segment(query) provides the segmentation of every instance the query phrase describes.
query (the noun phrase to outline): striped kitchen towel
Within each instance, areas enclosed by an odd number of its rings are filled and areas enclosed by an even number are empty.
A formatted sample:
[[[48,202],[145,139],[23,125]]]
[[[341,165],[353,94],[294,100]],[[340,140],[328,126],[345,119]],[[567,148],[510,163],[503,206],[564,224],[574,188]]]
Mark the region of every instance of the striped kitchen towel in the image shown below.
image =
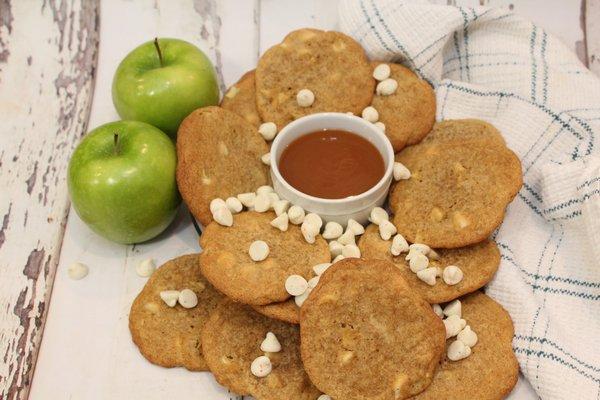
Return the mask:
[[[345,0],[340,3],[340,27],[363,45],[371,59],[399,61],[413,69],[435,87],[437,102],[437,119],[478,118],[493,123],[503,134],[509,147],[519,155],[523,165],[524,183],[522,189],[509,207],[504,224],[493,234],[502,254],[501,266],[495,278],[488,286],[487,293],[501,303],[512,315],[516,331],[513,344],[522,372],[541,399],[600,399],[600,174],[600,80],[588,70],[564,44],[541,28],[503,9],[487,8],[466,8],[432,5],[422,1],[376,0]]]

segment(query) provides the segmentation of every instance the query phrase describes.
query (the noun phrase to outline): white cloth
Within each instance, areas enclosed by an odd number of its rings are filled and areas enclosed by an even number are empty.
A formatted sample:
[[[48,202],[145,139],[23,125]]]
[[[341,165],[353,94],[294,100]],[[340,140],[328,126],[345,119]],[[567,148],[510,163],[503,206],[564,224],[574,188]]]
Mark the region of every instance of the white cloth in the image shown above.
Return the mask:
[[[504,223],[493,235],[502,253],[501,267],[486,291],[509,311],[515,324],[514,348],[523,373],[542,399],[599,399],[600,395],[600,145],[600,82],[563,43],[537,26],[505,10],[489,8],[463,8],[433,5],[418,1],[378,0],[344,0],[339,6],[341,30],[359,40],[371,59],[401,61],[434,85],[437,99],[437,119],[478,118],[493,123],[503,134],[509,147],[519,155],[523,166],[524,186],[509,207]]]

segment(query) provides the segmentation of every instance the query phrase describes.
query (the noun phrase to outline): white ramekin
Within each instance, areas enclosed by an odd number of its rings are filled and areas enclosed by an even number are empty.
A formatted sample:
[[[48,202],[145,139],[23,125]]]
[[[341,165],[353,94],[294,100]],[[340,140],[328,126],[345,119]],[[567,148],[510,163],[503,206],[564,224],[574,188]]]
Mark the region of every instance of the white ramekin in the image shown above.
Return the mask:
[[[279,133],[272,144],[270,153],[271,173],[274,188],[281,198],[289,200],[292,204],[300,206],[307,211],[319,214],[325,222],[334,221],[345,226],[348,219],[352,218],[362,224],[366,224],[372,208],[384,204],[391,182],[393,173],[394,153],[390,142],[383,132],[374,125],[359,117],[342,113],[317,113],[300,118],[285,126]],[[293,141],[302,135],[324,129],[337,129],[352,132],[364,138],[373,144],[383,157],[385,168],[385,174],[376,185],[367,191],[358,195],[340,199],[325,199],[312,196],[301,192],[293,187],[283,179],[278,168],[278,163],[284,149]],[[317,174],[321,171],[315,170],[307,172]]]

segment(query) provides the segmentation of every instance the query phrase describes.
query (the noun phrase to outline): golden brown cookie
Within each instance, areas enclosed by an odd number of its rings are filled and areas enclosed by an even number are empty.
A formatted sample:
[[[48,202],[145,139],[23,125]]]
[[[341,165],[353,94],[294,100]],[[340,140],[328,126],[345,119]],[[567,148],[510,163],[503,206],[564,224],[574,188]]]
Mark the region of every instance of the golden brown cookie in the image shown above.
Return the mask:
[[[436,123],[430,133],[424,138],[423,143],[428,143],[433,142],[437,143],[446,142],[460,142],[464,144],[468,142],[471,143],[474,141],[488,145],[495,144],[506,146],[505,141],[500,132],[492,125],[484,121],[476,119],[458,119],[456,120],[447,120]]]
[[[210,202],[216,198],[225,198],[246,192],[253,192],[259,187],[269,183],[269,168],[261,162],[260,157],[269,151],[269,147],[254,127],[237,114],[219,107],[206,107],[197,110],[184,119],[179,129],[177,140],[177,184],[182,197],[195,218],[206,226],[213,219],[209,208]]]
[[[407,253],[403,253],[398,256],[393,256],[390,251],[391,241],[385,241],[380,237],[377,225],[369,225],[359,240],[358,244],[363,258],[370,259],[380,259],[390,261],[394,263],[405,279],[418,294],[430,303],[439,303],[448,302],[461,296],[479,289],[491,280],[498,268],[500,261],[500,253],[495,243],[489,240],[465,247],[453,249],[440,249],[435,251],[441,256],[439,260],[430,259],[430,266],[444,268],[450,265],[458,266],[464,273],[462,281],[455,285],[447,285],[442,279],[438,279],[435,285],[431,286],[422,281],[410,269],[408,263],[405,259]]]
[[[398,88],[394,94],[385,96],[375,94],[372,101],[372,106],[379,112],[379,120],[385,124],[386,128],[385,132],[390,140],[395,151],[399,151],[407,145],[418,143],[429,133],[435,121],[436,109],[436,103],[435,94],[431,86],[409,69],[399,64],[387,63],[390,67],[391,71],[390,77],[398,82]],[[382,62],[376,61],[371,63],[372,70]]]
[[[229,88],[222,99],[220,106],[225,109],[234,112],[242,117],[253,126],[257,128],[261,125],[261,120],[256,107],[255,74],[254,70],[252,70],[243,75],[238,82]]]
[[[256,90],[258,111],[263,121],[274,122],[279,129],[295,119],[308,114],[331,111],[342,112],[352,112],[359,115],[363,109],[369,105],[373,96],[375,84],[370,65],[361,46],[351,38],[339,32],[301,29],[287,35],[283,42],[270,48],[260,59],[256,71]],[[314,93],[315,99],[311,107],[302,107],[297,104],[296,95],[301,89],[309,89]]]
[[[200,243],[203,250],[200,257],[202,271],[205,277],[219,290],[235,301],[253,305],[263,305],[287,300],[290,296],[285,289],[285,282],[289,275],[298,274],[308,280],[313,276],[312,267],[317,264],[331,261],[327,242],[320,235],[316,239],[316,243],[308,244],[302,235],[299,225],[290,225],[287,231],[283,232],[271,226],[269,222],[275,218],[275,213],[242,212],[234,216],[233,227],[225,227],[213,222],[207,226],[200,239]],[[270,251],[268,256],[264,261],[256,262],[251,259],[248,252],[250,244],[260,239],[268,244]]]
[[[319,283],[301,308],[301,353],[305,369],[311,380],[320,390],[335,399],[356,400],[384,400],[405,399],[422,391],[430,384],[445,347],[445,329],[441,320],[432,310],[431,306],[412,290],[392,263],[380,260],[345,259],[336,263],[323,274]]]
[[[461,299],[462,305],[462,316],[478,337],[478,342],[472,349],[472,354],[465,359],[457,361],[450,361],[445,356],[438,369],[431,384],[424,392],[413,398],[420,400],[436,400],[440,399],[457,400],[469,399],[488,400],[497,400],[505,398],[516,384],[518,377],[518,363],[512,348],[512,342],[514,331],[510,316],[499,304],[481,292],[475,292]],[[448,345],[457,339],[452,338],[448,340]]]
[[[268,317],[294,324],[299,324],[300,314],[300,309],[295,303],[294,299],[289,299],[283,302],[273,303],[265,305],[256,306],[252,306],[254,310]]]
[[[202,329],[210,313],[223,297],[201,276],[197,253],[179,257],[169,261],[155,271],[133,303],[129,316],[129,328],[134,342],[138,347],[143,356],[152,363],[165,367],[175,367],[182,366],[193,371],[203,371],[208,369],[203,356],[199,338]],[[187,288],[193,290],[198,298],[198,305],[192,309],[187,309],[178,304],[172,308],[166,305],[160,297],[160,292],[167,290],[181,290]]]
[[[239,304],[227,299],[212,313],[201,336],[207,364],[218,382],[237,394],[248,395],[261,400],[279,400],[283,399],[306,400],[315,400],[321,394],[312,384],[303,369],[300,357],[299,343],[300,339],[298,326],[272,319],[253,311],[251,307]],[[272,364],[272,372],[265,377],[259,378],[251,374],[251,365],[254,359],[266,354],[259,349],[268,331],[274,333],[281,345],[281,352],[267,354]]]
[[[434,248],[453,248],[466,246],[485,240],[503,220],[506,207],[518,192],[522,184],[521,164],[517,156],[507,148],[493,143],[473,142],[467,145],[458,142],[422,143],[406,148],[396,155],[396,161],[402,162],[411,172],[412,178],[397,182],[390,191],[389,203],[394,215],[393,221],[399,232],[409,241],[415,243],[424,243]]]

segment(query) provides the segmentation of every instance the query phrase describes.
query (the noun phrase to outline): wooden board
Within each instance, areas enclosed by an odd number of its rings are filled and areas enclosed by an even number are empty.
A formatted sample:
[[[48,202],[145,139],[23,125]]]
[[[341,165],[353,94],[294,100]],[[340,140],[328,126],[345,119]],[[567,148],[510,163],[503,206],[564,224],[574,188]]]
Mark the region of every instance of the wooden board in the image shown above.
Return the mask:
[[[0,0],[0,107],[2,119],[0,134],[0,358],[0,399],[26,399],[44,324],[44,319],[59,257],[65,222],[69,207],[65,177],[67,163],[73,149],[86,129],[93,94],[98,42],[98,5],[97,1],[35,2]]]
[[[25,398],[42,327],[65,224],[64,240],[47,322],[30,398],[119,399],[139,398],[154,399],[175,396],[179,398],[225,399],[233,398],[206,374],[176,369],[167,370],[147,364],[132,344],[127,327],[128,306],[146,281],[135,274],[135,265],[142,260],[152,256],[160,263],[174,256],[199,250],[196,235],[184,210],[166,233],[152,242],[139,246],[122,246],[107,242],[90,232],[72,211],[66,224],[68,202],[64,178],[69,154],[80,135],[85,131],[95,72],[97,80],[89,127],[117,119],[110,96],[110,83],[117,64],[133,47],[157,35],[178,37],[191,41],[204,49],[216,65],[222,86],[233,83],[242,72],[255,67],[258,55],[294,28],[308,26],[335,29],[337,22],[337,0],[295,0],[105,0],[99,10],[96,2],[76,0],[70,2],[48,1],[42,6],[33,1],[0,0],[0,110],[5,119],[0,137],[0,184],[9,190],[0,192],[0,358],[0,398]],[[463,6],[487,5],[507,7],[540,24],[559,37],[586,62],[583,10],[596,12],[600,0],[588,0],[585,8],[579,0],[434,0],[441,4],[451,3]],[[66,268],[76,260],[90,265],[90,274],[84,281],[74,282],[66,277]],[[590,39],[594,20],[587,18],[587,44],[590,49],[600,45],[600,34],[594,34],[595,42]],[[531,398],[531,389],[521,380],[512,398]],[[98,68],[94,69],[99,14],[102,19]]]

